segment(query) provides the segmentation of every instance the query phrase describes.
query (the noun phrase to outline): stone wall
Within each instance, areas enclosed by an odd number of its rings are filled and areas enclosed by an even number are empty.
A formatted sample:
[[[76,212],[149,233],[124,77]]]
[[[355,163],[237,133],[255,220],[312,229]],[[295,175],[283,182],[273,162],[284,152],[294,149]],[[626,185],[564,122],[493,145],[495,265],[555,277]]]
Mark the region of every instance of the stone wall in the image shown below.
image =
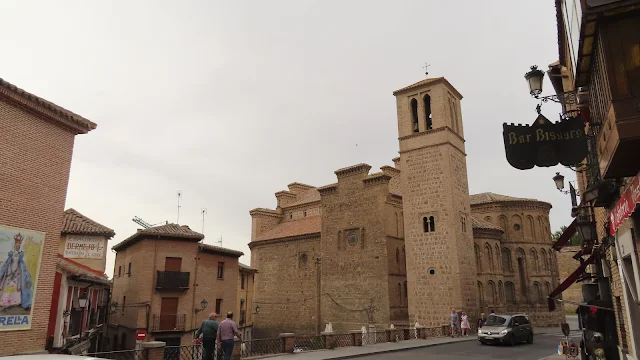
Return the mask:
[[[259,270],[255,276],[255,306],[259,306],[260,311],[253,315],[254,337],[258,339],[277,337],[280,333],[291,332],[298,334],[314,334],[321,329],[317,318],[319,286],[319,265],[316,259],[320,258],[320,236],[291,239],[287,241],[266,241],[259,243],[252,247],[251,258],[251,266]]]
[[[389,294],[396,291],[396,282],[389,282],[389,255],[395,260],[395,251],[388,255],[387,223],[387,196],[389,192],[389,177],[381,174],[368,175],[370,166],[362,164],[351,170],[337,170],[338,182],[333,188],[321,190],[322,206],[322,256],[321,260],[322,276],[322,307],[321,318],[324,323],[331,322],[335,331],[342,332],[357,329],[370,321],[365,310],[370,305],[377,307],[373,317],[374,322],[383,326],[389,324],[391,300]]]
[[[580,262],[572,257],[580,250],[580,246],[569,246],[564,248],[557,254],[559,275],[560,281],[562,281],[568,277],[580,266]],[[581,283],[574,283],[562,293],[562,299],[578,303],[582,302],[582,296]],[[566,303],[564,303],[565,311],[575,313],[577,305]]]

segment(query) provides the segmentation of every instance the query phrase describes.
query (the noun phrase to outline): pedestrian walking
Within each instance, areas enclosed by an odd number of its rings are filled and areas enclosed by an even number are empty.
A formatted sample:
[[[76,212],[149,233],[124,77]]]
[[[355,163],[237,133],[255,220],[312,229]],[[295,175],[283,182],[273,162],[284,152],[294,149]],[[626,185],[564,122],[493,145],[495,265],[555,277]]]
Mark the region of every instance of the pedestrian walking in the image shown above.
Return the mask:
[[[457,326],[458,336],[461,336],[462,332],[461,325],[462,314],[462,310],[458,310],[457,313],[458,319]]]
[[[203,360],[214,360],[214,355],[216,344],[217,333],[219,328],[219,324],[216,320],[218,315],[214,312],[209,315],[208,319],[204,320],[199,328],[196,332],[194,342],[197,342],[202,334],[202,344],[204,352]]]
[[[454,308],[452,308],[451,311],[450,315],[451,329],[451,337],[454,338],[457,332],[459,319],[458,314]]]
[[[469,332],[470,326],[468,316],[465,311],[462,311],[461,321],[460,322],[461,324],[462,336],[469,336]]]
[[[218,345],[222,350],[224,354],[224,360],[230,360],[234,347],[235,342],[233,337],[237,336],[242,343],[242,338],[241,334],[238,330],[237,324],[232,320],[233,316],[233,312],[229,311],[226,316],[226,319],[219,324],[218,339]]]

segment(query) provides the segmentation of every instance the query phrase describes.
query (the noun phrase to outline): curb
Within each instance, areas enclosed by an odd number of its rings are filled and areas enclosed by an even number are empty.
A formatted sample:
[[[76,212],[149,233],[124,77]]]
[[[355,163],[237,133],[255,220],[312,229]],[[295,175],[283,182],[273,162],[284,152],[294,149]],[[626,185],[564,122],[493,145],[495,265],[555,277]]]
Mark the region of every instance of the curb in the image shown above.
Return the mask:
[[[468,339],[460,340],[457,341],[427,344],[411,347],[400,348],[396,349],[382,350],[374,352],[359,354],[348,355],[332,357],[328,357],[322,360],[329,360],[350,359],[364,357],[373,355],[377,355],[412,350],[426,348],[435,346],[444,345],[460,342],[465,342],[475,340],[477,341],[477,338],[472,338]]]

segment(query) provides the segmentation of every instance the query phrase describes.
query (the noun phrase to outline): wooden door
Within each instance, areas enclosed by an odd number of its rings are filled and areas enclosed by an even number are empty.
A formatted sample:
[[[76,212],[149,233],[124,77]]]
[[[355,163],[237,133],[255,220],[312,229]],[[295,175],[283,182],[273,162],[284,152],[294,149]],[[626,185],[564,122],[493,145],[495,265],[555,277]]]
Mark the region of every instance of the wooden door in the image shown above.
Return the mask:
[[[165,271],[169,271],[180,272],[181,270],[181,258],[175,257],[166,257],[165,262]]]
[[[178,307],[178,298],[161,298],[161,307],[159,320],[160,322],[159,326],[160,330],[172,330],[176,328],[177,313]]]

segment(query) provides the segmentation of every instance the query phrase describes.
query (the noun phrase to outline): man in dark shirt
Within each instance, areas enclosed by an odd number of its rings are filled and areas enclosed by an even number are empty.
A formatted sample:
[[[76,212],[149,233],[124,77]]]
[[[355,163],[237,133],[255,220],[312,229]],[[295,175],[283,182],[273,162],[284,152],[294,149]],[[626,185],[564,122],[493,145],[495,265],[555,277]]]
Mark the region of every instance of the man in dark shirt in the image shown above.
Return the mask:
[[[215,312],[210,314],[208,319],[203,321],[200,327],[196,332],[195,336],[196,340],[201,334],[203,339],[202,341],[204,352],[204,360],[213,360],[213,355],[215,350],[217,334],[219,326],[218,322],[216,321],[217,315]]]

